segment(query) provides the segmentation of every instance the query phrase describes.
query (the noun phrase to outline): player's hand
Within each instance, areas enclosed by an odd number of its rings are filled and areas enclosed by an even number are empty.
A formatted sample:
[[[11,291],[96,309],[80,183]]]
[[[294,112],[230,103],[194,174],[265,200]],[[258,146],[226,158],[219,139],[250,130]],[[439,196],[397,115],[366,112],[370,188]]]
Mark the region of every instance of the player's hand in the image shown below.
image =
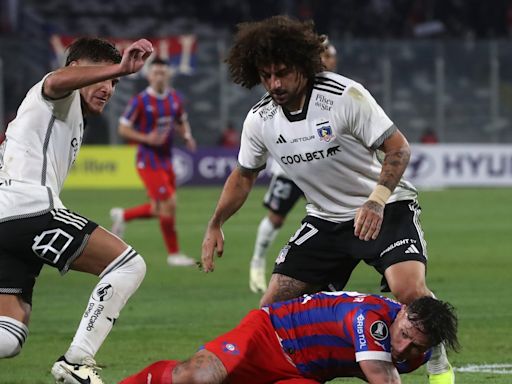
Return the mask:
[[[215,266],[214,259],[214,251],[218,257],[222,257],[224,245],[224,236],[220,226],[209,224],[205,233],[202,245],[202,254],[201,258],[202,266],[204,272],[212,272]]]
[[[145,137],[145,144],[152,146],[159,146],[163,144],[164,144],[168,137],[169,133],[169,131],[167,131],[161,132],[155,129],[148,133]]]
[[[383,219],[384,207],[375,201],[368,200],[357,210],[354,222],[354,235],[361,240],[367,241],[371,239],[374,240],[377,238],[380,231]]]
[[[121,69],[123,75],[131,74],[139,71],[143,66],[146,60],[153,52],[153,48],[152,43],[145,39],[140,39],[132,44],[124,50],[122,58],[120,65]]]
[[[185,139],[185,144],[187,149],[192,152],[195,152],[197,148],[197,146],[196,142],[194,138],[190,136],[189,138]]]

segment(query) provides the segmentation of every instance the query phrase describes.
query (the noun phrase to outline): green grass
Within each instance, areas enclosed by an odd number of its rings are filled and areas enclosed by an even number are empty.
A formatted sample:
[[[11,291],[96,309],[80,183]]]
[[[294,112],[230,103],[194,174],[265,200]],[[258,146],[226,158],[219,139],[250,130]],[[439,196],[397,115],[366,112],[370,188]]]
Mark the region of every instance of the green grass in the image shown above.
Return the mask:
[[[217,261],[216,272],[205,274],[195,269],[169,269],[166,264],[164,247],[156,220],[137,221],[129,224],[125,238],[147,260],[148,270],[145,281],[123,311],[118,322],[97,356],[98,362],[104,366],[103,376],[107,383],[113,383],[155,360],[168,358],[181,359],[189,356],[204,342],[230,329],[252,308],[257,306],[259,298],[248,290],[248,265],[257,226],[265,211],[260,204],[265,189],[256,188],[242,210],[225,225],[226,244],[224,257]],[[454,366],[489,363],[512,363],[512,285],[510,276],[512,269],[511,225],[512,202],[510,189],[458,189],[421,193],[421,203],[423,208],[422,221],[429,247],[428,284],[438,296],[453,303],[458,310],[460,321],[459,335],[463,348],[459,354],[451,354],[450,359]],[[67,349],[83,311],[89,294],[96,281],[95,277],[74,272],[62,277],[52,268],[44,268],[36,286],[29,338],[21,354],[14,359],[0,360],[0,384],[24,384],[53,383],[49,371],[54,360]],[[198,258],[205,226],[219,195],[220,188],[181,188],[178,192],[178,230],[183,251]],[[69,208],[91,218],[108,228],[109,224],[108,212],[111,206],[127,206],[141,203],[145,198],[143,191],[97,191],[67,190],[63,195],[63,200]],[[377,293],[379,277],[370,267],[362,265],[355,272],[346,289]],[[296,228],[304,213],[303,206],[296,206],[269,252],[272,258]],[[458,373],[457,383],[511,383],[512,376],[489,373]],[[427,383],[424,369],[420,368],[416,373],[402,376],[403,383]],[[354,378],[335,381],[342,383],[362,383]],[[269,260],[269,273],[273,263]]]

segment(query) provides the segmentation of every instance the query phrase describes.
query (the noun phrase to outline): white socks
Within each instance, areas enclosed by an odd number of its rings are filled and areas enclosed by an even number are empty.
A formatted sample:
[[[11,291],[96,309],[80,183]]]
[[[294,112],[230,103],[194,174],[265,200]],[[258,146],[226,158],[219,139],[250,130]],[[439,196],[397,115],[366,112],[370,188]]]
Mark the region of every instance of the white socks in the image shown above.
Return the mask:
[[[279,231],[279,230],[274,227],[268,216],[265,216],[260,223],[258,228],[254,251],[252,259],[252,262],[257,263],[257,260],[261,260],[266,258],[267,251],[270,246],[275,239]]]
[[[85,356],[94,357],[96,353],[109,333],[122,308],[141,283],[146,271],[146,266],[142,257],[130,247],[108,265],[99,277],[101,279],[92,292],[88,304],[70,347],[65,355],[66,360],[72,363],[80,363]]]
[[[28,328],[24,323],[12,318],[4,316],[0,316],[0,358],[6,358],[13,357],[19,354],[25,341],[28,336]]]
[[[427,363],[427,370],[429,374],[438,374],[443,373],[449,370],[450,366],[444,345],[442,343],[432,347],[432,355],[430,359]]]

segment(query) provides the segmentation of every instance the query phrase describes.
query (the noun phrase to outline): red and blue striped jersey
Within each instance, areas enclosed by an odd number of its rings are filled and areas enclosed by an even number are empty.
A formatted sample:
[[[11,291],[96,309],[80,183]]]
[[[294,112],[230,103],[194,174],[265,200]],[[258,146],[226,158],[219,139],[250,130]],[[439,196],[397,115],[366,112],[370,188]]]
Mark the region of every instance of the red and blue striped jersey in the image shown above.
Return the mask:
[[[182,97],[174,90],[169,88],[162,96],[149,87],[132,98],[120,119],[122,123],[130,125],[136,130],[146,134],[154,130],[158,130],[162,132],[168,131],[167,140],[161,145],[157,147],[139,143],[136,158],[136,163],[138,168],[165,169],[169,169],[173,166],[171,162],[174,131],[174,125],[176,121],[180,121],[184,113]]]
[[[384,296],[363,294],[356,292],[323,292],[283,302],[272,304],[267,308],[272,323],[280,340],[283,349],[303,376],[323,382],[337,377],[361,375],[361,371],[358,362],[364,360],[377,360],[392,361],[389,328],[400,310],[401,304]],[[396,365],[400,373],[412,371],[427,361],[430,356],[430,352],[417,361],[404,362]]]

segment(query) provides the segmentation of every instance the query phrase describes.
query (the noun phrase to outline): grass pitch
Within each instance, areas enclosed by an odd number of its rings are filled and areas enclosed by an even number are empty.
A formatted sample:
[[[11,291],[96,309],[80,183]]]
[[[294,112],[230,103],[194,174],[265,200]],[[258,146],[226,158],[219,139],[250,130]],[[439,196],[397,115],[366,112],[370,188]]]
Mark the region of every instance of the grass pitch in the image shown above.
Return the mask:
[[[257,306],[259,298],[248,290],[248,265],[258,224],[265,212],[261,205],[264,188],[256,188],[240,212],[224,226],[226,241],[224,258],[217,260],[215,273],[205,274],[194,268],[169,269],[166,264],[166,255],[157,220],[143,220],[130,223],[125,238],[146,260],[148,269],[145,281],[126,306],[113,330],[97,356],[97,360],[104,368],[102,375],[107,383],[114,383],[156,360],[169,358],[180,359],[188,357],[203,343],[232,328],[249,310]],[[421,193],[422,219],[429,251],[428,285],[439,297],[455,305],[459,313],[462,350],[459,354],[450,354],[450,361],[456,368],[473,364],[507,364],[509,373],[486,372],[457,373],[457,384],[492,383],[503,384],[512,382],[512,285],[510,276],[512,269],[512,202],[510,189],[456,189]],[[0,360],[0,384],[48,384],[53,382],[49,371],[55,359],[67,349],[85,307],[86,301],[97,279],[93,276],[72,272],[62,278],[55,269],[44,267],[36,286],[29,338],[21,354],[14,359]],[[178,190],[178,229],[182,251],[199,259],[203,234],[220,192],[219,188],[184,188]],[[62,197],[67,206],[108,228],[110,224],[108,213],[112,206],[130,206],[145,202],[144,192],[136,190],[104,191],[66,190]],[[355,272],[346,289],[364,292],[378,292],[379,275],[363,263]],[[272,269],[273,260],[279,249],[296,229],[305,209],[299,204],[292,212],[269,253],[268,272]],[[414,373],[402,376],[403,383],[428,383],[423,367]],[[363,383],[355,379],[338,379],[338,383]]]

